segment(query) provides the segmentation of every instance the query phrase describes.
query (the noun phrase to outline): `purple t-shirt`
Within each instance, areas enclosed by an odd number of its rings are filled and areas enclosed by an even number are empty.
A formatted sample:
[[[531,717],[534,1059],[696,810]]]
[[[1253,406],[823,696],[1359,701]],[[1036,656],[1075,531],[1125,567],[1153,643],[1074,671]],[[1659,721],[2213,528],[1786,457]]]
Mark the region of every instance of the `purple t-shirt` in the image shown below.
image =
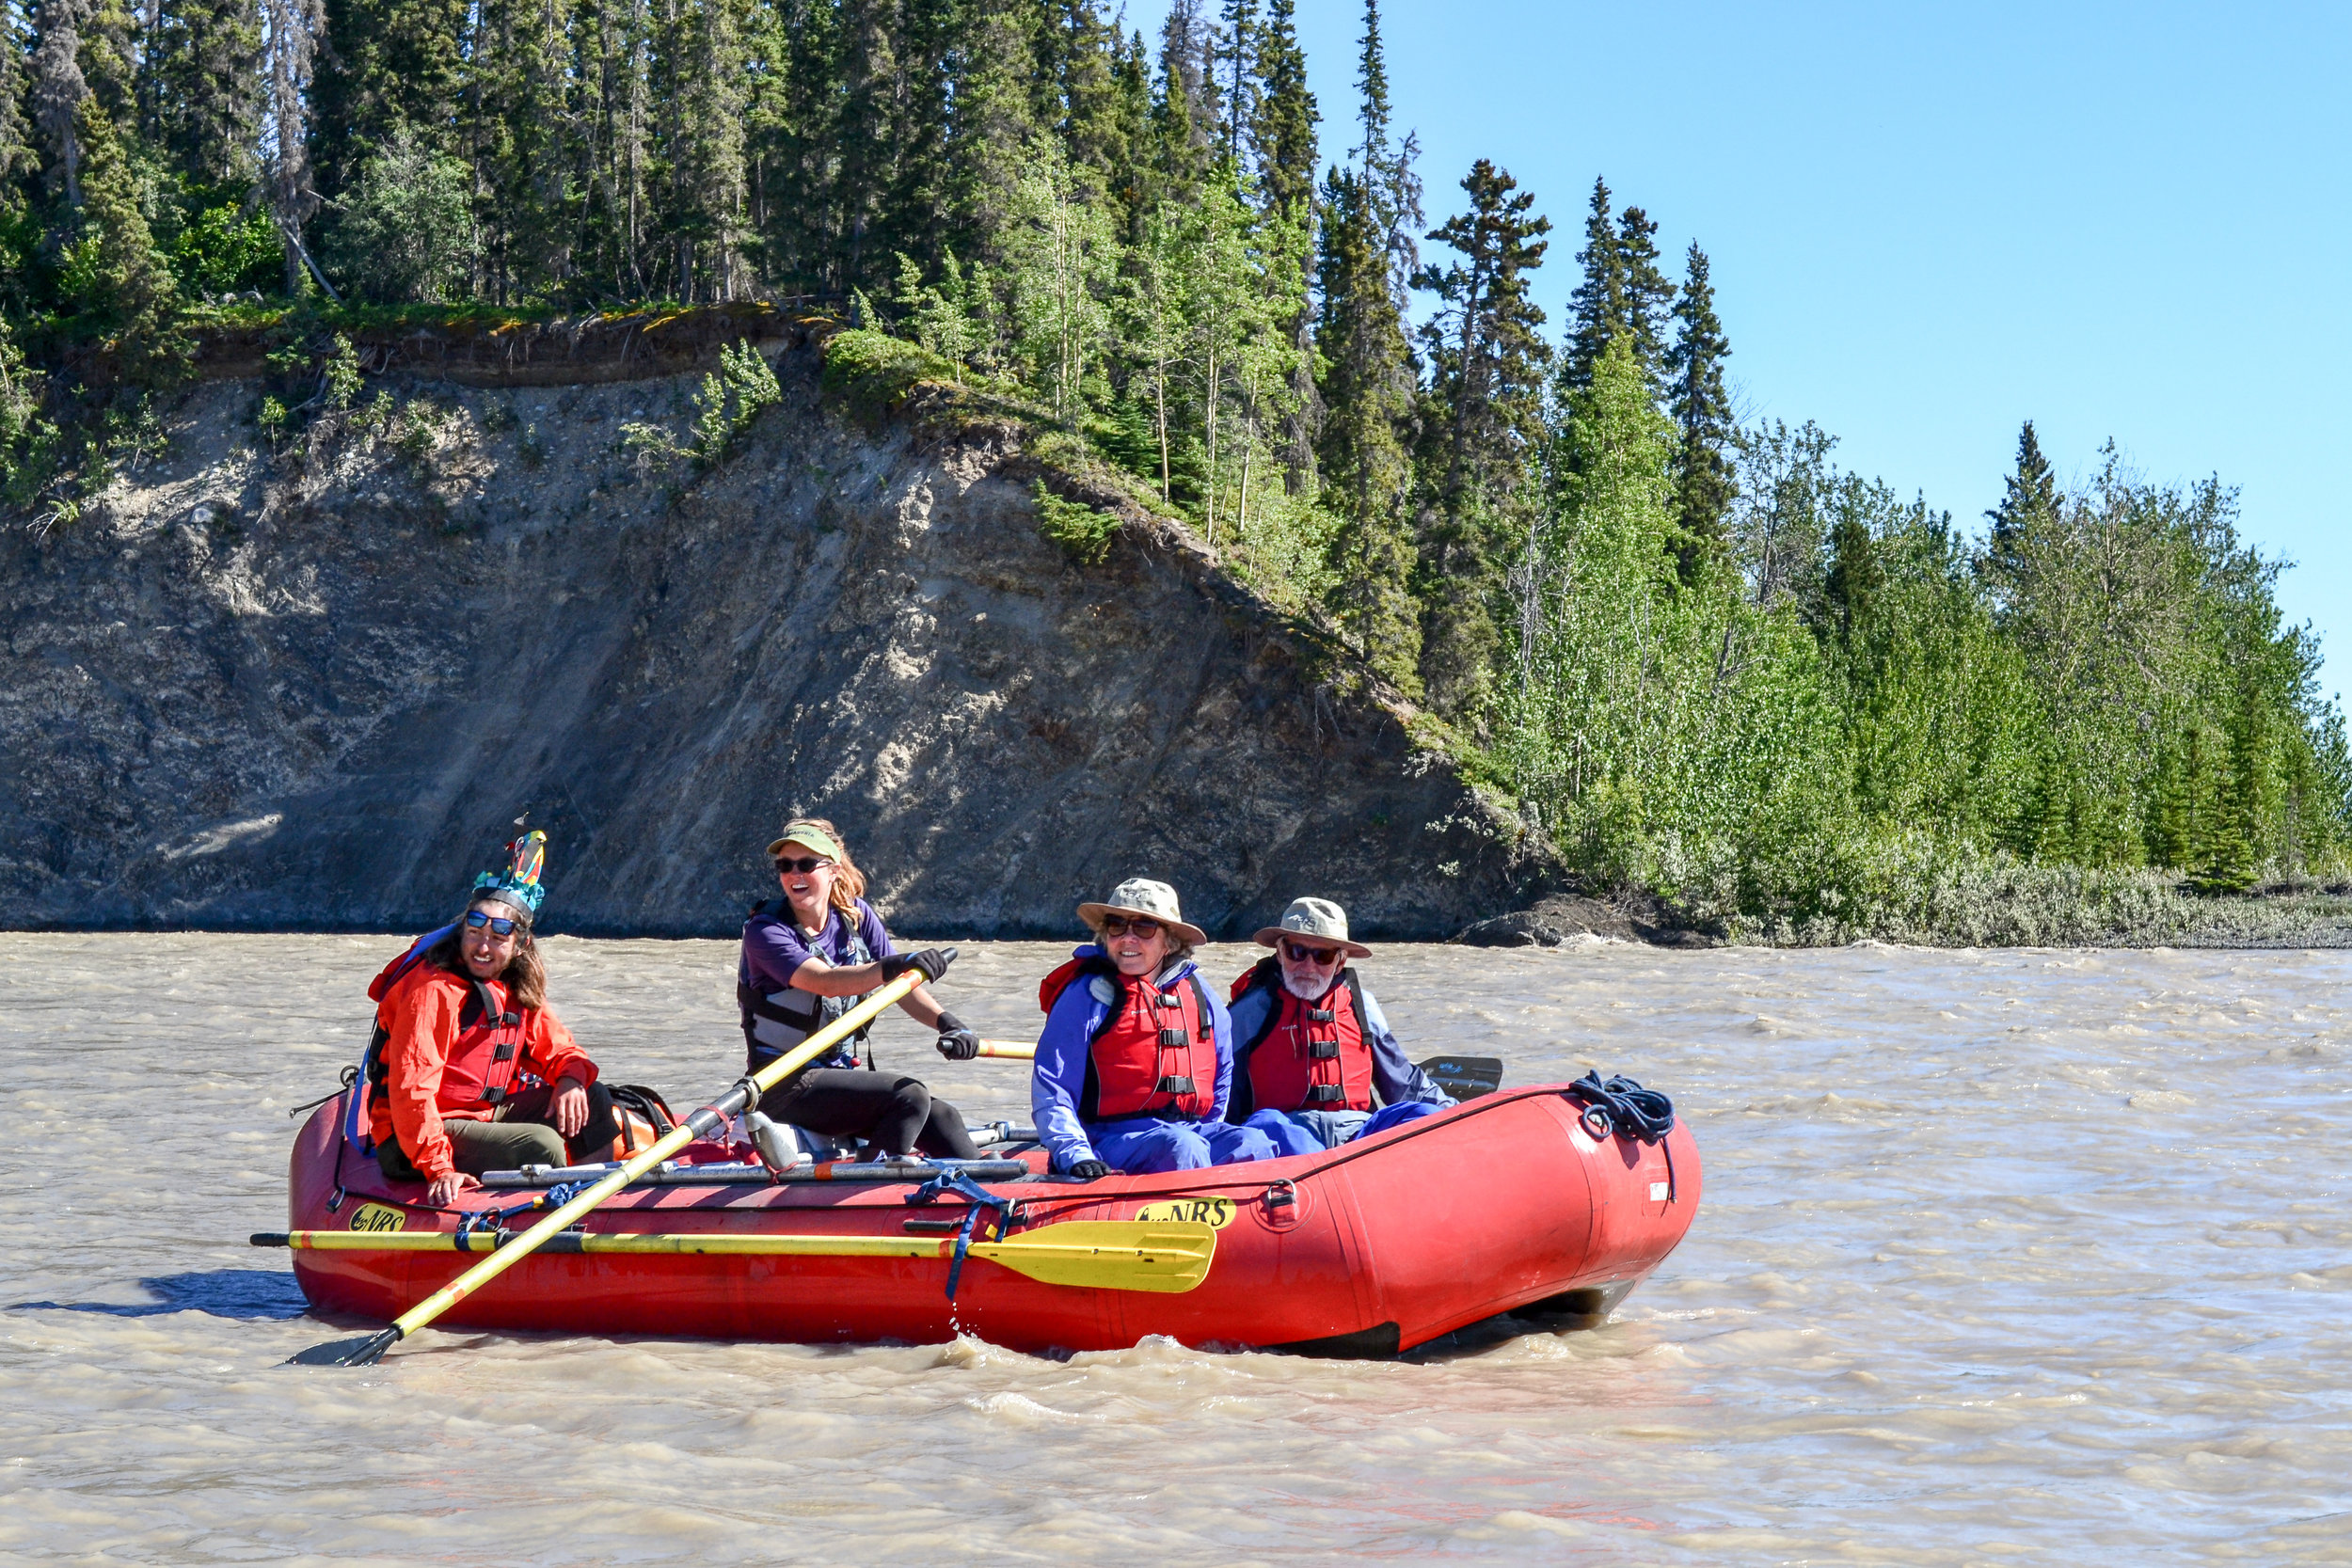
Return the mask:
[[[898,951],[878,915],[862,898],[856,901],[855,931],[866,949],[865,961],[853,952],[851,922],[838,910],[831,911],[824,927],[812,938],[803,934],[787,911],[782,917],[766,912],[767,906],[745,921],[739,980],[764,994],[786,990],[798,968],[811,957],[821,958],[829,966],[838,968],[892,956]],[[828,1067],[856,1065],[855,1043],[846,1042],[815,1065]]]
[[[858,960],[851,950],[850,922],[839,910],[830,911],[825,927],[813,938],[807,937],[788,917],[777,918],[763,911],[749,918],[744,927],[741,979],[765,992],[787,989],[798,968],[811,957],[820,958],[831,967],[848,967]],[[865,900],[856,900],[856,928],[866,948],[868,961],[895,955],[897,951],[881,919]]]

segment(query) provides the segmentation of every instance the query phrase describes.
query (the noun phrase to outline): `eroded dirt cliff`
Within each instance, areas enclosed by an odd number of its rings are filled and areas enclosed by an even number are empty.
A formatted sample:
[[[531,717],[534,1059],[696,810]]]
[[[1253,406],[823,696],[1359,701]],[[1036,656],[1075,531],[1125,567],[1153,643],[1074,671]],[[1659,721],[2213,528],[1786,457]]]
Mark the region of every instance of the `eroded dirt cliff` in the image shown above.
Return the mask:
[[[0,925],[411,929],[442,917],[519,814],[551,833],[549,925],[577,932],[724,935],[771,885],[760,849],[787,813],[828,815],[842,825],[895,927],[920,934],[1067,935],[1073,903],[1133,873],[1167,879],[1214,934],[1248,933],[1302,892],[1339,898],[1372,934],[1437,937],[1510,907],[1546,877],[1520,827],[1412,736],[1410,711],[1325,639],[1277,615],[1224,576],[1190,533],[1120,500],[1123,527],[1101,566],[1079,566],[1037,531],[1036,465],[1006,428],[958,421],[851,422],[818,391],[817,348],[770,343],[786,396],[711,472],[644,475],[619,446],[623,422],[688,423],[692,375],[556,387],[372,378],[414,410],[300,451],[273,455],[254,422],[258,385],[221,379],[193,389],[171,415],[168,453],[119,481],[88,515],[42,536],[12,527],[0,539]]]

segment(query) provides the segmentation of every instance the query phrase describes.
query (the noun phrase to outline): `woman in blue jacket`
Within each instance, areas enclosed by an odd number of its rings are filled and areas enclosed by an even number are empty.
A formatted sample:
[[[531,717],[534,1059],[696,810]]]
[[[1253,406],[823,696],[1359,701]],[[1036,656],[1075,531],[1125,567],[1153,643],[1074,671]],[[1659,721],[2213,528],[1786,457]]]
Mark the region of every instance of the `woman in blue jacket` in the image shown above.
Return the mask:
[[[1232,1027],[1225,1006],[1202,983],[1189,956],[1206,933],[1183,921],[1176,892],[1162,882],[1131,878],[1105,901],[1082,903],[1076,912],[1097,936],[1046,978],[1040,994],[1048,1018],[1036,1051],[1032,1087],[1034,1122],[1057,1170],[1092,1180],[1115,1170],[1131,1173],[1161,1172],[1273,1158],[1275,1146],[1262,1130],[1224,1123],[1233,1068]]]

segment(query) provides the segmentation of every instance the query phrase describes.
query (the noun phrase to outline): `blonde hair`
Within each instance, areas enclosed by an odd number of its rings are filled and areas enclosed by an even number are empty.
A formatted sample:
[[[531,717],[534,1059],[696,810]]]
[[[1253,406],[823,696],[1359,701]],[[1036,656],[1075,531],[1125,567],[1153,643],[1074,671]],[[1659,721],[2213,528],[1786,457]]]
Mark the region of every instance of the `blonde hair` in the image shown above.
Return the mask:
[[[795,829],[805,827],[820,831],[838,847],[839,853],[834,860],[834,873],[829,895],[830,906],[848,916],[855,916],[857,901],[866,890],[866,879],[851,860],[845,837],[829,819],[800,816],[787,821],[778,838],[789,838]]]

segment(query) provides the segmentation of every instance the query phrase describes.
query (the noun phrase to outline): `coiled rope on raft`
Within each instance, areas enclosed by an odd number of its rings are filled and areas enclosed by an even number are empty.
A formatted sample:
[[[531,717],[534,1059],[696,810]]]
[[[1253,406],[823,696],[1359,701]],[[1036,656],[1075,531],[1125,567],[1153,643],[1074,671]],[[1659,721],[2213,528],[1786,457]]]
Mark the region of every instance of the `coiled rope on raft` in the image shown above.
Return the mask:
[[[1675,1126],[1675,1114],[1670,1099],[1661,1092],[1643,1087],[1638,1082],[1623,1076],[1613,1076],[1603,1082],[1596,1069],[1570,1085],[1566,1092],[1584,1101],[1580,1119],[1589,1134],[1599,1141],[1618,1132],[1645,1144],[1655,1144],[1665,1137]]]

